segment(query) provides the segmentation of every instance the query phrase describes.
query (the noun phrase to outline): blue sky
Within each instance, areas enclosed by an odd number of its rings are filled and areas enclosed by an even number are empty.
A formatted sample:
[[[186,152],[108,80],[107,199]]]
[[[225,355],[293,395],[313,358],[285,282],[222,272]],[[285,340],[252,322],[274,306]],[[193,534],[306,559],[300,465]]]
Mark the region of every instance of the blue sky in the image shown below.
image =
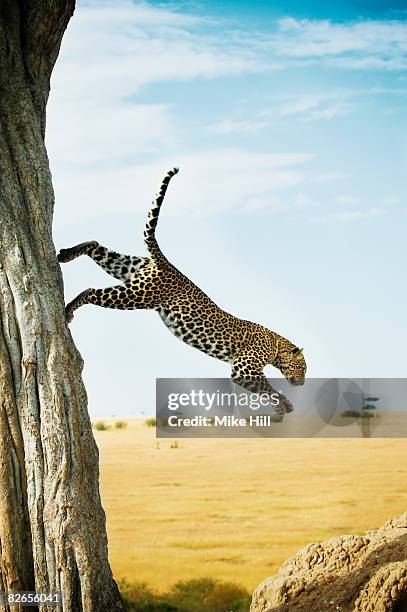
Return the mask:
[[[65,37],[53,78],[48,113],[47,141],[56,194],[54,233],[57,249],[94,238],[117,251],[144,255],[142,232],[150,201],[164,171],[179,164],[181,173],[172,181],[162,213],[157,236],[167,257],[228,311],[271,327],[305,348],[310,376],[405,377],[405,274],[406,180],[407,20],[401,3],[366,2],[340,3],[292,2],[241,2],[135,3],[119,0],[112,2],[80,2]],[[229,367],[186,346],[170,334],[154,312],[117,312],[88,306],[79,310],[70,328],[84,359],[91,414],[100,416],[138,414],[154,410],[155,377],[228,377]],[[86,257],[63,267],[67,301],[86,287],[108,286],[115,283]]]

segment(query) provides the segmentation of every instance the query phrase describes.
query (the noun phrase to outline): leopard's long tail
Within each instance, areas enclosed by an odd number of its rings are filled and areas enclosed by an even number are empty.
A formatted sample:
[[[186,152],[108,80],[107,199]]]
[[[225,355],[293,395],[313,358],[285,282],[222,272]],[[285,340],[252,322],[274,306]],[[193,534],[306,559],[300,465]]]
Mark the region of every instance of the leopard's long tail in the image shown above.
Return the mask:
[[[162,204],[170,181],[173,176],[178,173],[179,169],[175,167],[168,172],[166,174],[163,179],[159,190],[154,198],[151,208],[148,215],[148,219],[145,227],[144,236],[146,246],[151,256],[154,258],[164,257],[158,245],[155,235],[155,231],[157,226],[160,209]]]

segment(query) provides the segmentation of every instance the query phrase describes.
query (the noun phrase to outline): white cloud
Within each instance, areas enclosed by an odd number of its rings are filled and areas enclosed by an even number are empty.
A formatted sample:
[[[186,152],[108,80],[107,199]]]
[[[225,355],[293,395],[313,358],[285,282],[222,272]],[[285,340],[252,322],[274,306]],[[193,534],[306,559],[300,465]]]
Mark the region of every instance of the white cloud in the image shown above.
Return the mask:
[[[330,105],[320,109],[316,109],[308,114],[308,116],[304,118],[304,121],[329,120],[339,116],[343,116],[348,114],[352,111],[350,105],[340,104]]]
[[[63,41],[61,57],[56,68],[53,81],[65,99],[76,98],[79,92],[97,100],[102,93],[105,99],[115,99],[133,94],[144,85],[164,80],[183,80],[198,77],[211,77],[257,71],[265,67],[259,63],[258,58],[251,48],[238,46],[227,34],[217,35],[216,26],[214,22],[143,3],[135,4],[126,0],[116,2],[91,4],[80,7],[71,22]]]
[[[52,159],[62,166],[70,165],[83,168],[125,163],[142,155],[175,148],[183,137],[182,118],[177,116],[177,109],[165,104],[141,104],[136,101],[143,87],[153,83],[246,74],[272,69],[280,62],[283,55],[289,60],[329,57],[339,63],[349,61],[348,53],[352,54],[352,64],[397,61],[397,54],[406,50],[407,25],[398,21],[387,22],[373,21],[347,24],[286,18],[277,22],[275,33],[268,37],[248,32],[243,36],[225,23],[149,4],[120,1],[89,3],[79,6],[64,38],[60,57],[54,71],[48,113],[47,141]],[[296,116],[303,122],[326,120],[349,114],[355,107],[355,95],[348,91],[333,91],[302,94],[281,99],[278,107],[274,106],[257,115],[221,118],[209,126],[209,131],[220,136],[231,134],[254,134],[273,127],[276,118]],[[382,93],[379,87],[372,93]]]
[[[355,221],[366,220],[379,217],[385,215],[387,211],[383,209],[374,207],[367,209],[363,210],[345,211],[335,211],[315,218],[312,220],[318,222],[325,221],[329,221],[350,222]]]
[[[196,17],[144,3],[135,4],[126,0],[115,2],[88,3],[78,8],[63,40],[61,53],[53,74],[51,94],[48,109],[47,141],[52,158],[64,166],[89,167],[114,163],[121,164],[135,155],[156,152],[175,145],[182,131],[176,117],[176,111],[167,105],[137,103],[142,87],[159,82],[219,77],[263,70],[266,66],[249,46],[240,47],[226,33],[218,34],[217,25],[213,20]]]
[[[339,204],[346,205],[350,205],[359,204],[361,200],[360,196],[352,195],[341,195],[336,198],[336,202]]]
[[[395,196],[387,196],[382,199],[382,204],[387,205],[396,205],[400,203],[401,203],[401,199],[399,197]]]
[[[171,184],[166,203],[174,214],[203,215],[217,214],[230,210],[236,212],[261,207],[272,207],[278,192],[299,184],[307,178],[304,166],[313,156],[304,154],[271,154],[250,152],[240,149],[219,149],[211,150],[174,157],[159,157],[152,163],[107,168],[102,172],[96,169],[81,173],[75,172],[59,173],[55,178],[54,183],[58,204],[55,214],[56,227],[62,227],[79,216],[83,218],[140,211],[146,214],[161,177],[167,170],[175,165],[180,166],[180,172]]]
[[[252,134],[272,127],[272,123],[267,121],[261,121],[254,119],[235,120],[225,119],[214,124],[208,127],[209,131],[215,134],[224,135],[235,133],[242,134]]]
[[[316,174],[310,177],[309,180],[312,183],[322,183],[320,184],[327,183],[333,181],[341,181],[350,177],[347,174],[338,172],[326,172],[324,173]]]
[[[241,45],[232,33],[212,21],[145,4],[124,1],[88,4],[79,8],[68,30],[53,77],[51,98],[48,109],[47,142],[53,170],[57,202],[55,224],[57,229],[78,218],[142,211],[146,212],[160,177],[170,166],[179,165],[182,172],[171,187],[169,198],[173,211],[184,210],[191,214],[212,214],[227,210],[251,210],[258,207],[272,207],[278,191],[289,188],[305,180],[304,164],[310,159],[309,155],[258,153],[237,148],[206,148],[188,142],[196,127],[184,122],[175,104],[140,103],[149,98],[140,89],[146,85],[159,82],[171,82],[196,78],[208,78],[259,71],[272,64],[269,57],[264,63],[250,44]],[[270,126],[268,119],[228,119],[212,126],[213,133],[255,133]]]
[[[359,95],[359,91],[345,90],[335,90],[328,93],[324,92],[314,92],[285,95],[276,95],[271,98],[271,103],[268,107],[258,111],[250,111],[250,118],[246,118],[248,112],[246,108],[245,118],[241,117],[244,109],[238,109],[239,116],[235,118],[227,117],[208,126],[207,130],[211,133],[222,136],[233,134],[242,135],[248,135],[271,129],[279,123],[282,119],[294,117],[303,122],[307,122],[332,119],[339,116],[347,115],[354,111],[358,104],[352,99]]]
[[[286,98],[286,102],[282,103],[279,110],[282,116],[301,115],[301,120],[306,121],[312,121],[324,119],[331,119],[337,116],[345,115],[351,113],[352,107],[348,100],[352,96],[352,92],[335,91],[328,93],[323,93],[319,92],[315,93],[302,94]]]
[[[274,120],[281,118],[290,118],[294,117],[303,122],[322,120],[329,120],[339,116],[344,116],[366,108],[367,104],[384,96],[390,97],[403,96],[407,95],[407,89],[400,88],[372,87],[364,88],[334,88],[327,91],[313,91],[273,95],[270,99],[270,104],[255,115],[252,121],[255,123],[265,119]]]
[[[126,164],[130,158],[148,153],[157,153],[170,143],[175,144],[177,136],[170,106],[155,104],[131,104],[107,102],[102,98],[98,104],[92,105],[85,99],[74,109],[72,104],[63,103],[56,105],[51,105],[48,114],[47,144],[52,156],[52,165],[55,169],[72,167],[76,172],[84,172],[97,166]]]
[[[91,216],[146,209],[161,173],[176,163],[183,171],[172,188],[175,209],[191,211],[191,201],[197,214],[210,214],[225,210],[286,209],[279,194],[313,179],[303,164],[312,159],[310,155],[277,155],[221,146],[217,149],[203,147],[188,140],[197,135],[196,127],[178,117],[175,104],[141,103],[141,87],[153,83],[257,72],[275,66],[275,57],[284,54],[292,59],[303,56],[301,49],[315,57],[336,56],[349,49],[370,51],[369,41],[375,31],[381,32],[381,40],[399,40],[399,49],[404,43],[403,28],[396,22],[383,29],[378,21],[344,25],[287,18],[279,22],[276,33],[270,38],[267,47],[247,36],[243,44],[237,32],[211,20],[144,3],[139,4],[122,1],[88,4],[79,8],[69,28],[53,78],[53,88],[48,111],[47,138],[59,205],[56,210],[56,223],[66,223],[77,214]],[[230,134],[255,134],[271,127],[276,119],[297,117],[302,121],[325,120],[350,113],[360,92],[340,90],[275,96],[270,107],[261,112],[229,117],[209,125],[207,130],[221,137]],[[291,208],[305,210],[316,205],[311,196],[308,202],[290,194]],[[362,32],[364,42],[351,43]],[[132,193],[137,193],[139,204],[135,203]],[[376,87],[372,93],[384,93]]]
[[[328,63],[340,68],[359,69],[402,70],[407,67],[407,23],[402,20],[368,20],[346,23],[337,23],[327,20],[297,19],[290,17],[279,20],[276,33],[259,40],[257,44],[259,49],[268,50],[287,60],[304,62],[317,61]]]
[[[302,94],[285,98],[285,102],[281,103],[280,112],[282,116],[301,114],[312,112],[319,108],[323,102],[327,100],[326,94],[316,93],[313,94],[310,93],[306,94]],[[328,96],[329,100],[332,96]]]

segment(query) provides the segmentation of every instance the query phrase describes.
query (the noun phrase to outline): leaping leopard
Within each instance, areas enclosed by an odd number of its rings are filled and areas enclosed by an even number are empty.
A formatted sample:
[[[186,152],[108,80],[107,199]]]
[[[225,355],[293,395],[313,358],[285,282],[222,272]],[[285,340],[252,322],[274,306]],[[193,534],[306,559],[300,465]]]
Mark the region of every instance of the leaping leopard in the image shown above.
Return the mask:
[[[238,318],[222,310],[198,287],[169,262],[160,249],[155,236],[159,213],[171,178],[178,173],[178,168],[173,168],[165,176],[151,207],[144,233],[145,243],[151,257],[139,257],[119,254],[91,241],[59,251],[58,262],[68,262],[84,254],[92,258],[100,267],[123,283],[112,287],[101,289],[88,288],[66,306],[67,321],[71,322],[75,310],[85,304],[92,304],[108,308],[127,310],[134,309],[155,309],[170,331],[186,343],[213,357],[230,363],[232,367],[231,379],[243,388],[259,393],[276,393],[263,373],[264,368],[268,363],[278,368],[290,383],[300,385],[304,383],[306,363],[301,349],[282,336],[258,324]],[[291,412],[292,406],[282,394],[277,412]]]

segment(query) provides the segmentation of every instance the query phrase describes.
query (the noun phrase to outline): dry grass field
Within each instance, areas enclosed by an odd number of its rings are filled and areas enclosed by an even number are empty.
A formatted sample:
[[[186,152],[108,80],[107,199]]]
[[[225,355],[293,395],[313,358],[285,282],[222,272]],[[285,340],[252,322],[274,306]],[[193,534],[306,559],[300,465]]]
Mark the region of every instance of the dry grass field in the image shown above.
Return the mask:
[[[95,432],[100,451],[102,499],[107,516],[110,556],[115,578],[146,582],[162,590],[176,581],[205,576],[210,576],[240,583],[251,590],[263,579],[275,571],[281,561],[307,543],[344,533],[361,533],[377,527],[391,517],[407,510],[407,439],[179,439],[177,448],[171,448],[171,440],[155,440],[155,428],[147,428],[140,420],[128,420],[128,429]]]

